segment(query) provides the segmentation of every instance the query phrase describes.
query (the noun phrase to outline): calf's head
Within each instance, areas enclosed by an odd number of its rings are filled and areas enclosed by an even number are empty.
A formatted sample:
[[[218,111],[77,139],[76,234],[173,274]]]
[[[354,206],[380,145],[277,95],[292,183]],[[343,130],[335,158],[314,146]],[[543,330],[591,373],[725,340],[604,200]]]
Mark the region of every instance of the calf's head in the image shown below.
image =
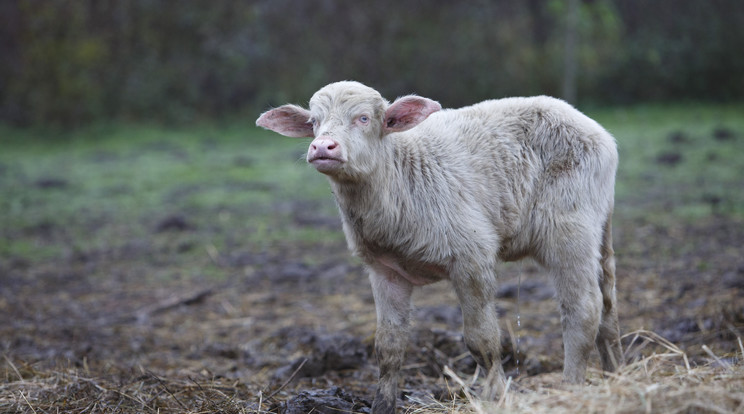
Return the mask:
[[[257,125],[290,137],[314,137],[308,149],[307,159],[319,172],[341,180],[350,180],[370,174],[380,162],[385,162],[382,149],[386,135],[411,129],[423,121],[432,113],[441,109],[440,104],[432,100],[416,96],[405,96],[390,104],[375,90],[357,82],[345,81],[330,84],[316,92],[310,100],[309,110],[295,105],[285,105],[265,112],[256,120]]]

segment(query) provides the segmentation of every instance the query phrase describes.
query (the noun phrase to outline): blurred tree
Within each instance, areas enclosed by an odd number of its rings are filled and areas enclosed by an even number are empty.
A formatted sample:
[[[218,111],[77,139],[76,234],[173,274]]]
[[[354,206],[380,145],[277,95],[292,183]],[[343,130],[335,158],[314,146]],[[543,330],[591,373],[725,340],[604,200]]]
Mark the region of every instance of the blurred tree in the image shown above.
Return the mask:
[[[0,7],[0,120],[17,124],[55,123],[67,126],[104,118],[144,118],[175,122],[237,113],[292,101],[302,103],[320,86],[339,79],[356,79],[378,88],[388,97],[413,92],[439,99],[445,106],[457,106],[496,96],[541,94],[562,95],[580,102],[608,103],[668,99],[742,99],[744,92],[744,3],[739,0],[528,0],[522,3],[508,0],[384,0],[356,3],[340,0],[215,0],[208,2],[196,0],[4,0]]]
[[[621,17],[624,31],[622,48],[614,52],[619,56],[615,64],[604,69],[595,92],[607,102],[632,102],[641,100],[694,99],[743,99],[744,93],[744,52],[744,2],[733,0],[666,0],[662,1],[624,0],[616,2],[616,7]]]
[[[577,88],[576,83],[577,75],[576,49],[577,43],[579,16],[579,0],[567,0],[567,9],[565,13],[565,22],[564,35],[565,41],[563,63],[563,72],[562,95],[565,100],[571,103],[575,103],[577,96]]]

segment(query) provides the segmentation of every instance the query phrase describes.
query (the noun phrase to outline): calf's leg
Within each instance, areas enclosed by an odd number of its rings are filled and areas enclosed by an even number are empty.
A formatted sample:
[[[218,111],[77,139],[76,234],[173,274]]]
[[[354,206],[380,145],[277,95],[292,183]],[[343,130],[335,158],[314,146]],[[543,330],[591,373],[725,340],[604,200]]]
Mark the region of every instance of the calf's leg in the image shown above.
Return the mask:
[[[460,304],[463,315],[463,334],[466,345],[474,358],[487,374],[481,396],[483,400],[494,400],[503,394],[505,387],[505,382],[503,369],[501,362],[500,330],[498,324],[498,313],[496,305],[496,279],[492,271],[478,272],[465,271],[456,274],[452,279]]]
[[[595,219],[590,213],[571,215],[552,215],[553,226],[542,231],[543,247],[536,258],[550,271],[554,284],[561,317],[564,352],[563,380],[568,383],[579,384],[584,382],[588,359],[595,346],[601,319],[602,307],[602,295],[598,281],[601,275],[600,260],[600,251],[602,230],[594,227]]]
[[[403,362],[409,336],[412,285],[386,268],[370,269],[370,275],[377,315],[377,328],[375,338],[375,351],[379,368],[379,377],[378,386],[372,407],[372,414],[394,414],[395,410],[400,369]]]
[[[597,279],[599,275],[599,261],[590,257],[583,261],[575,264],[565,260],[560,266],[551,269],[553,274],[558,302],[560,307],[564,349],[564,361],[563,378],[565,382],[579,384],[584,382],[586,369],[589,355],[594,348],[599,328],[602,303],[602,297]]]

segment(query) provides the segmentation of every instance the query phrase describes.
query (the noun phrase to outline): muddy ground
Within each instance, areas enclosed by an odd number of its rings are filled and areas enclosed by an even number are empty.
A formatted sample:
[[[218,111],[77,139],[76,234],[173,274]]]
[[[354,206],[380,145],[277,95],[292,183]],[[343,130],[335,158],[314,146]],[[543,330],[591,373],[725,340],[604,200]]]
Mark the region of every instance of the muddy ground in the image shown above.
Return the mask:
[[[368,412],[377,373],[372,350],[375,324],[374,303],[361,265],[349,256],[343,242],[300,241],[283,243],[262,251],[222,250],[196,245],[164,246],[143,238],[114,249],[72,251],[62,260],[36,262],[11,257],[0,264],[0,350],[4,357],[3,381],[16,382],[54,372],[56,380],[71,375],[84,379],[51,387],[45,400],[35,400],[37,411],[72,408],[77,395],[99,395],[101,407],[132,406],[153,412],[168,399],[167,407],[228,411],[225,401],[239,401],[243,410],[297,413],[310,411],[321,402],[338,410]],[[710,362],[703,345],[722,358],[736,356],[738,338],[744,337],[744,221],[713,217],[694,223],[663,225],[636,219],[616,220],[615,232],[620,320],[624,334],[645,328],[662,335],[687,352],[693,364]],[[551,286],[545,274],[531,262],[503,266],[500,286],[505,370],[516,378],[516,386],[530,377],[560,373],[562,361],[560,324]],[[415,315],[399,404],[411,406],[430,399],[448,401],[452,384],[442,372],[445,365],[467,379],[477,368],[461,340],[461,314],[447,282],[419,289],[414,297]],[[178,251],[208,255],[212,263],[232,276],[218,281],[206,276],[153,281],[149,275],[159,267],[177,265]],[[167,215],[149,225],[153,234],[176,236],[199,231],[183,215]],[[339,226],[335,216],[315,217],[311,220],[298,213],[293,226]],[[39,239],[54,238],[60,228],[29,228]],[[207,389],[198,403],[182,390]],[[137,386],[154,389],[147,398],[136,395]],[[0,401],[21,401],[16,393],[0,396]],[[627,357],[653,350],[634,347]],[[591,363],[598,367],[596,354]]]

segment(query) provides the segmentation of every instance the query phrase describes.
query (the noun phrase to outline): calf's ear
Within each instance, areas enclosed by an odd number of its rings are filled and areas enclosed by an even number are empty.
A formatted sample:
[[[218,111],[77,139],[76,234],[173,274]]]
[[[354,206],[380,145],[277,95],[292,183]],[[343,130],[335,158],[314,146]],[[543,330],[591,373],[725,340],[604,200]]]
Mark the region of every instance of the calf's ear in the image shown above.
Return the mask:
[[[263,113],[256,121],[256,125],[276,132],[289,137],[314,137],[313,127],[309,120],[311,116],[308,110],[295,105],[284,105]]]
[[[403,97],[398,99],[390,105],[385,113],[384,130],[387,133],[404,131],[413,128],[424,120],[431,114],[437,111],[441,110],[441,105],[437,102],[427,98],[412,95]]]

